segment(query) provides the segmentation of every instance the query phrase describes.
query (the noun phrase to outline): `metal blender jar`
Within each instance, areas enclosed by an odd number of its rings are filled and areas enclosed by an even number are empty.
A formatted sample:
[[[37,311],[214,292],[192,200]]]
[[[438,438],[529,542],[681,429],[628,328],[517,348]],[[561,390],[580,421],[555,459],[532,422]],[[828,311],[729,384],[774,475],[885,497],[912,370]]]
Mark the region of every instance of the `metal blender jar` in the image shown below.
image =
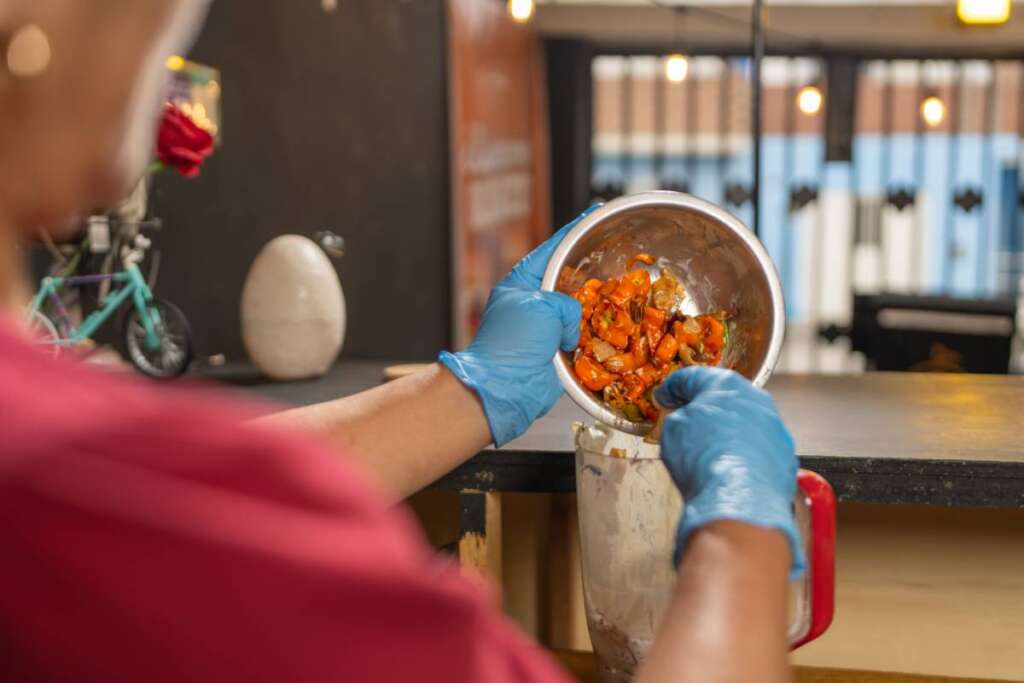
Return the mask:
[[[560,353],[555,360],[557,373],[569,396],[597,421],[591,426],[575,424],[576,478],[586,617],[602,681],[628,681],[648,651],[674,590],[676,575],[671,560],[676,527],[684,504],[659,456],[659,446],[643,439],[655,426],[649,422],[633,422],[612,410],[576,381],[568,354]],[[775,267],[763,246],[741,221],[720,207],[679,192],[649,192],[615,199],[587,215],[571,230],[552,256],[542,282],[542,289],[570,293],[590,278],[620,277],[631,257],[641,252],[653,255],[652,277],[663,267],[681,282],[687,293],[681,312],[688,315],[720,310],[728,311],[729,342],[721,363],[763,387],[771,375],[781,350],[785,325],[785,312],[781,285]],[[820,636],[832,621],[834,581],[835,502],[830,485],[816,473],[800,471],[794,509],[808,560],[808,572],[791,586],[789,640],[794,648]]]

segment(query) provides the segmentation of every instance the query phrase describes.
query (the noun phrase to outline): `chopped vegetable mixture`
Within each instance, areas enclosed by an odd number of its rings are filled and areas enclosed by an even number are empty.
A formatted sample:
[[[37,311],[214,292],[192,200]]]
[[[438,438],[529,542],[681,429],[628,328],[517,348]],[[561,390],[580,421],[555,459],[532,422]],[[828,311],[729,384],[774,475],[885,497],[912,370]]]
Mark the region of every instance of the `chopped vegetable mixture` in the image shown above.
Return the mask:
[[[678,313],[687,292],[675,278],[662,267],[659,277],[652,282],[649,272],[636,264],[654,265],[654,258],[647,254],[638,254],[629,261],[625,275],[605,280],[589,279],[573,295],[583,307],[580,341],[573,357],[574,372],[581,383],[630,421],[656,420],[658,413],[649,396],[652,388],[674,370],[689,365],[719,365],[728,337],[725,313],[689,316]]]

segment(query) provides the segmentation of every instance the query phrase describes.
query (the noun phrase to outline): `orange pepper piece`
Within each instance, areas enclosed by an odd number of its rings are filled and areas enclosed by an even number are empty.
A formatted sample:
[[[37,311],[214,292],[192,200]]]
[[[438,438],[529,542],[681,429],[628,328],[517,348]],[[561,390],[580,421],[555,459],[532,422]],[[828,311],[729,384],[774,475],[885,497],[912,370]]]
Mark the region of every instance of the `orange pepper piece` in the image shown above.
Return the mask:
[[[589,344],[592,339],[592,333],[588,325],[584,324],[581,325],[579,341],[578,342],[578,347],[582,347],[585,348]]]
[[[645,307],[644,314],[644,330],[648,341],[649,347],[652,351],[656,350],[664,334],[664,328],[666,317],[665,312],[652,307]]]
[[[585,356],[581,356],[574,364],[574,371],[576,375],[584,385],[584,386],[593,391],[598,391],[602,390],[615,379],[615,376],[608,372],[596,362]]]
[[[617,306],[625,306],[637,293],[636,286],[627,278],[623,278],[618,281],[614,290],[606,296],[609,301]]]
[[[711,315],[700,316],[699,320],[704,336],[704,350],[707,355],[720,356],[724,346],[725,328],[724,323],[716,317]]]
[[[679,345],[674,336],[670,335],[665,335],[658,346],[654,357],[662,364],[666,364],[670,362],[675,358],[678,351]]]
[[[640,334],[635,334],[632,338],[630,347],[634,357],[637,368],[648,363],[650,353],[650,348],[648,338]]]
[[[657,382],[660,378],[660,372],[652,365],[646,364],[639,367],[633,373],[644,382],[645,386],[649,387]]]
[[[700,349],[704,336],[704,328],[699,322],[693,319],[689,319],[686,321],[674,321],[672,328],[673,334],[680,346],[687,346],[693,349]]]
[[[626,389],[626,397],[630,400],[634,402],[642,398],[647,388],[641,379],[632,373],[622,376],[622,382]]]
[[[650,275],[646,270],[638,269],[627,273],[625,279],[632,284],[635,289],[635,298],[645,301],[651,288],[651,282]]]
[[[620,308],[616,310],[613,328],[624,331],[627,335],[632,336],[637,330],[637,324],[634,323],[630,315],[625,309]]]
[[[666,321],[666,312],[653,307],[647,306],[644,310],[644,323],[645,327],[655,327],[659,329],[663,329]]]
[[[619,350],[624,350],[628,347],[629,341],[629,335],[623,330],[612,328],[610,328],[602,334],[599,333],[599,337],[606,341]]]

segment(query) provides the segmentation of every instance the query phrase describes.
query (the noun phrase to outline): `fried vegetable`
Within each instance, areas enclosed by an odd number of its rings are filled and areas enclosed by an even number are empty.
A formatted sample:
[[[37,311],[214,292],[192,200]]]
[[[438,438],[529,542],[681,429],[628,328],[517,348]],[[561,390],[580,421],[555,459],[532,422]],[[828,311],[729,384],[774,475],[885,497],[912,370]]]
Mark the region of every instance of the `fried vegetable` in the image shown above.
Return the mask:
[[[710,315],[706,315],[699,318],[703,339],[703,350],[705,354],[715,357],[716,364],[721,355],[724,348],[725,334],[725,323],[714,316]]]
[[[633,268],[638,263],[652,265],[656,262],[649,254],[639,254],[629,260],[626,274],[605,280],[589,279],[573,295],[581,304],[582,312],[580,340],[572,359],[574,373],[585,387],[599,394],[606,404],[631,421],[655,420],[659,414],[650,397],[655,385],[676,369],[692,364],[718,364],[728,341],[728,328],[723,313],[689,317],[678,313],[687,294],[678,280],[664,269],[653,283],[646,268]]]
[[[632,422],[644,422],[644,415],[642,409],[636,403],[630,402],[625,404],[622,410],[624,418]]]
[[[672,328],[673,334],[680,346],[687,346],[693,349],[699,349],[702,342],[703,334],[703,329],[701,324],[695,319],[691,317],[686,317],[681,321],[677,320],[673,322]]]
[[[587,354],[596,359],[599,363],[603,363],[609,358],[615,355],[618,351],[611,344],[601,339],[593,339],[590,344],[586,349]]]
[[[631,347],[636,367],[640,367],[648,363],[650,355],[650,347],[647,337],[641,334],[634,337],[631,341]]]
[[[634,287],[635,291],[634,297],[638,300],[645,302],[652,286],[650,275],[645,269],[638,269],[627,273],[624,279],[629,282]]]
[[[639,377],[632,373],[623,376],[621,381],[626,390],[626,398],[632,401],[636,401],[642,398],[647,388]]]
[[[602,393],[604,401],[610,406],[616,409],[622,409],[626,402],[626,389],[622,382],[616,381],[606,386]]]
[[[661,364],[666,364],[672,361],[676,357],[679,347],[679,345],[674,336],[670,335],[665,335],[658,346],[655,355],[655,359]]]
[[[589,358],[585,356],[576,361],[574,365],[574,370],[576,375],[587,388],[593,391],[599,391],[603,389],[615,379],[614,375],[608,372],[600,365]]]
[[[632,353],[619,353],[607,359],[604,363],[604,367],[609,371],[618,374],[632,372],[636,366],[636,362]]]
[[[671,311],[677,309],[686,296],[685,290],[675,277],[663,268],[659,278],[651,286],[651,300],[654,307],[663,311]]]
[[[660,378],[660,371],[651,364],[647,364],[637,368],[634,373],[648,387],[653,386]]]

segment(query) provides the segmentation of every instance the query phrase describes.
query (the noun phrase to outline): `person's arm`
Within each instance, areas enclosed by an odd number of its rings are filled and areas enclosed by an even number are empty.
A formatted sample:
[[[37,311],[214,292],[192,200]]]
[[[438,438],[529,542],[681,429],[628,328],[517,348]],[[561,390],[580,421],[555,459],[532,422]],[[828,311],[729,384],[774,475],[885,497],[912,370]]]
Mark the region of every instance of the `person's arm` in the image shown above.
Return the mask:
[[[692,535],[680,564],[677,588],[653,646],[635,679],[637,683],[784,683],[790,680],[790,669],[787,656],[786,625],[787,576],[790,562],[790,552],[784,536],[776,531],[732,521],[720,521],[709,524]]]
[[[658,405],[671,412],[664,420],[661,435],[661,457],[685,501],[677,532],[675,554],[679,575],[676,593],[647,660],[637,680],[644,683],[737,683],[751,681],[781,683],[788,680],[787,641],[787,576],[801,575],[805,562],[792,511],[798,465],[793,442],[770,396],[734,372],[713,368],[692,367],[673,373],[654,393]]]
[[[400,500],[439,478],[492,442],[490,429],[479,399],[450,372],[438,363],[420,372],[353,396],[308,407],[291,410],[264,418],[268,424],[320,435],[371,473],[392,500]]]
[[[440,354],[439,364],[413,376],[346,398],[283,413],[264,419],[277,426],[314,433],[339,447],[343,452],[359,461],[396,501],[428,485],[493,442],[499,447],[523,433],[535,420],[546,413],[563,393],[551,361],[560,348],[571,352],[578,342],[581,311],[578,301],[561,293],[540,291],[540,283],[550,257],[577,219],[521,260],[492,291],[474,341],[464,352]]]

